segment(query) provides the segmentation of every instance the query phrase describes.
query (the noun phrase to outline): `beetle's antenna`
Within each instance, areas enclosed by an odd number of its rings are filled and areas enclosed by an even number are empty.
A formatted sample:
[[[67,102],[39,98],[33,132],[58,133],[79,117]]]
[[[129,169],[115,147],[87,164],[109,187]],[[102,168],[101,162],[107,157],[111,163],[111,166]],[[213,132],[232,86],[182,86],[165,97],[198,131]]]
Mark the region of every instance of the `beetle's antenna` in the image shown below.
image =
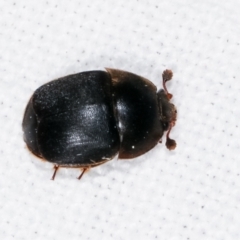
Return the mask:
[[[57,172],[59,168],[59,165],[54,165],[54,172],[52,177],[51,180],[54,180]]]
[[[174,150],[176,147],[176,141],[170,138],[169,135],[171,131],[173,125],[171,123],[168,131],[166,135],[166,147],[170,150]]]
[[[83,171],[82,172],[78,178],[79,181],[81,179],[83,175],[86,171],[88,168],[83,168]]]
[[[169,100],[172,98],[172,94],[169,93],[166,87],[166,82],[172,79],[173,73],[171,70],[165,69],[167,70],[163,71],[162,75],[163,83],[163,87],[166,93]]]

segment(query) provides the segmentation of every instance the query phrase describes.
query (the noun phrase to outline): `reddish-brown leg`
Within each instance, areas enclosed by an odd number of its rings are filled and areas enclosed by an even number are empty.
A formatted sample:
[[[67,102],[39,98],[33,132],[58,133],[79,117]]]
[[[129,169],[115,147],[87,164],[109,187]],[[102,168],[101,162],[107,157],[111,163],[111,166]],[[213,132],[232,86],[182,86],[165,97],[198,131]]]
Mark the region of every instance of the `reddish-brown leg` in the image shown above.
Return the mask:
[[[171,70],[166,69],[163,73],[162,75],[163,83],[163,87],[166,93],[169,100],[172,98],[172,94],[169,93],[166,87],[166,82],[172,79],[173,74]]]
[[[172,128],[172,124],[171,123],[168,131],[166,135],[166,147],[170,150],[172,150],[176,148],[176,144],[175,140],[171,139],[169,136],[170,133]]]
[[[57,172],[59,168],[59,165],[54,165],[54,172],[52,177],[51,180],[54,180]]]
[[[79,181],[81,179],[83,175],[86,171],[88,168],[83,168],[83,171],[82,172],[78,178]]]

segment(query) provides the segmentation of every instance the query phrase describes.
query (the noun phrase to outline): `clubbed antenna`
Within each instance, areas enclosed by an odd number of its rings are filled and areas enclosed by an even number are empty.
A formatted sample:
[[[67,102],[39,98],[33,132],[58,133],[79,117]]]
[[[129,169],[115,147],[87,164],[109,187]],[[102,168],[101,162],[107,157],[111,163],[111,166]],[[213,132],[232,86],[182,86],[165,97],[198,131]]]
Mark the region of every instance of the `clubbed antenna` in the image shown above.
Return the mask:
[[[163,81],[163,87],[166,93],[169,100],[172,98],[172,94],[169,93],[166,87],[166,82],[172,79],[173,74],[171,70],[166,69],[163,73],[162,75]]]
[[[176,144],[175,140],[171,139],[169,136],[171,130],[173,126],[171,125],[173,124],[171,124],[167,133],[166,138],[166,147],[170,150],[174,150],[176,148]]]

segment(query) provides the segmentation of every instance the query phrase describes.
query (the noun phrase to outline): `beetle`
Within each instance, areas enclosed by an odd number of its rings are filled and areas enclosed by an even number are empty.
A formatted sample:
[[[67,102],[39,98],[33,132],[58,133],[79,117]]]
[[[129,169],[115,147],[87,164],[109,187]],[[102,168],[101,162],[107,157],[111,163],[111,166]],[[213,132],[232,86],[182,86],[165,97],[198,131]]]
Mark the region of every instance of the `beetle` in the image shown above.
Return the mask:
[[[49,82],[43,85],[36,90],[31,97],[25,110],[22,126],[23,130],[24,140],[29,150],[36,156],[54,164],[54,172],[52,178],[54,180],[57,170],[61,167],[79,168],[83,171],[78,178],[80,180],[86,170],[100,165],[112,159],[116,156],[120,159],[130,159],[135,158],[147,152],[155,146],[162,138],[164,132],[167,132],[166,137],[166,146],[169,150],[173,150],[176,146],[176,142],[169,137],[170,132],[176,121],[177,113],[176,107],[170,101],[173,95],[168,92],[166,86],[166,82],[172,79],[173,74],[171,70],[165,70],[162,74],[163,88],[158,91],[156,87],[152,82],[145,78],[129,72],[116,69],[106,68],[106,71],[88,71],[70,75]]]

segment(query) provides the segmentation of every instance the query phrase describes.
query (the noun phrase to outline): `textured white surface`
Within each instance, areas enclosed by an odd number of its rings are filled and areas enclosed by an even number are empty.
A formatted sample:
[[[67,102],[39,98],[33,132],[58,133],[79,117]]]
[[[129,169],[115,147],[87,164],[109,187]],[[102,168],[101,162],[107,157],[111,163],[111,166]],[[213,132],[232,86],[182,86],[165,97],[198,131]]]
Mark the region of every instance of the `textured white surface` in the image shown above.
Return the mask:
[[[240,4],[239,0],[181,1],[171,0],[139,1],[135,0],[119,1],[101,0],[81,1],[77,0],[67,1],[22,1],[0,0],[0,124],[1,128],[0,141],[0,239],[106,239],[123,240],[130,239],[193,240],[208,239],[231,240],[240,239],[240,125],[240,76],[239,72],[240,58],[240,19],[239,14]],[[177,149],[171,153],[161,144],[147,154],[131,161],[113,161],[92,170],[84,176],[81,181],[77,181],[78,170],[64,169],[60,170],[54,182],[49,180],[52,174],[52,166],[37,159],[28,152],[22,139],[21,121],[26,103],[35,89],[50,80],[69,74],[92,69],[102,69],[106,67],[118,68],[136,73],[149,79],[161,88],[161,72],[168,67],[174,71],[174,80],[168,84],[179,113],[177,124],[171,135],[178,143]]]

